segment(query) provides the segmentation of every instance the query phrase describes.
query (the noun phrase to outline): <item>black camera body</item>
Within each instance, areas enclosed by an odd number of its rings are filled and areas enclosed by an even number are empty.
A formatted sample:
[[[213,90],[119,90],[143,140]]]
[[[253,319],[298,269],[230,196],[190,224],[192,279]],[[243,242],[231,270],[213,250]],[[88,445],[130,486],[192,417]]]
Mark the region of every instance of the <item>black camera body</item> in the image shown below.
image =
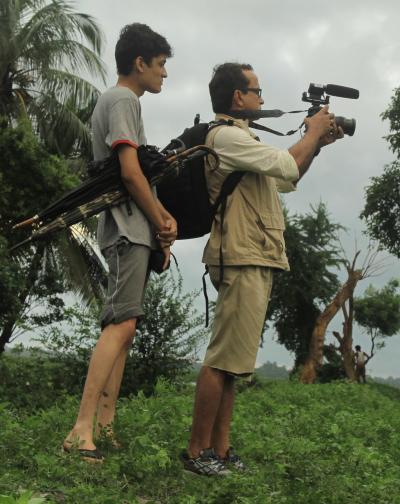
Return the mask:
[[[357,89],[331,84],[323,85],[312,83],[310,83],[308,91],[303,93],[302,97],[302,101],[311,103],[312,105],[308,110],[308,117],[310,117],[317,113],[323,106],[330,103],[330,95],[335,96],[352,99],[359,99],[359,92]],[[342,116],[335,116],[336,125],[341,127],[345,135],[353,136],[356,126],[356,119],[349,119]]]

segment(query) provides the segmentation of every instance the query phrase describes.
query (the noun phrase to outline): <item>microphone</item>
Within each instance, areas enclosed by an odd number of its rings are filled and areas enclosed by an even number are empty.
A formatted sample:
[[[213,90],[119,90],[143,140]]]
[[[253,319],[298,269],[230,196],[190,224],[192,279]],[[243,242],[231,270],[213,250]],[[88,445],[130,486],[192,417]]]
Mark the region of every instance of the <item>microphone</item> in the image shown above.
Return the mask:
[[[346,98],[351,99],[358,99],[359,97],[359,90],[352,88],[349,87],[332,84],[327,84],[324,88],[327,94],[334,96]]]

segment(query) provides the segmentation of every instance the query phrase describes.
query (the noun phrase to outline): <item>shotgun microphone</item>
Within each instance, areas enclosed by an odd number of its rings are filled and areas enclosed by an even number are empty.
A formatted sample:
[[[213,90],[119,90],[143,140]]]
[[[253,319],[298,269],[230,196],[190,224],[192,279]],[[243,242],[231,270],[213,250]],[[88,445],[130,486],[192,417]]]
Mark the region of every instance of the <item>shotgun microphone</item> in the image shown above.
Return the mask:
[[[358,99],[359,97],[359,90],[349,87],[332,84],[327,84],[324,88],[326,93],[333,96],[346,98],[351,99]]]

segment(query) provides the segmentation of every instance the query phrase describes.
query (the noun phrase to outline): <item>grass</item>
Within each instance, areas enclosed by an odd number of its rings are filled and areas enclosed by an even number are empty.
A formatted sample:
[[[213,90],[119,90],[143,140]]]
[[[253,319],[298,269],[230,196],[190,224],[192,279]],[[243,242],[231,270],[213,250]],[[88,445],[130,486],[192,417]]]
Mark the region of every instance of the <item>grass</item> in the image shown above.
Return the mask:
[[[34,491],[34,496],[55,503],[84,503],[119,504],[137,503],[284,504],[400,504],[400,390],[377,384],[362,386],[343,382],[309,386],[288,382],[265,382],[260,386],[249,388],[238,394],[232,430],[233,445],[249,466],[249,473],[232,475],[218,480],[198,477],[184,473],[178,460],[180,451],[185,448],[190,431],[193,388],[189,385],[177,389],[165,383],[159,385],[155,396],[148,398],[141,395],[120,401],[118,420],[115,428],[123,449],[115,450],[103,440],[101,446],[107,458],[103,465],[91,465],[81,461],[74,455],[65,455],[60,452],[61,440],[72,424],[78,407],[78,398],[70,397],[48,409],[27,416],[6,404],[0,405],[0,494],[16,497],[25,490]]]

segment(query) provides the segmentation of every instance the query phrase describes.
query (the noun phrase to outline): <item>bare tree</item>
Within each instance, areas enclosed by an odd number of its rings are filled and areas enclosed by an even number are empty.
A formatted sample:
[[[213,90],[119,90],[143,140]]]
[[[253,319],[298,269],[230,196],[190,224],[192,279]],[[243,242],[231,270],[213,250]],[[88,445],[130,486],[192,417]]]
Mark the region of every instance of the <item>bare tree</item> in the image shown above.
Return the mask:
[[[344,263],[346,267],[348,276],[346,281],[341,287],[330,303],[326,307],[317,318],[312,334],[311,338],[309,355],[302,369],[300,376],[301,382],[309,384],[315,382],[318,368],[322,365],[323,359],[323,352],[327,327],[336,314],[341,310],[344,316],[343,331],[343,336],[336,332],[333,333],[339,343],[338,349],[342,356],[343,365],[347,375],[350,379],[354,379],[354,373],[352,347],[353,342],[352,337],[352,330],[354,314],[354,291],[359,281],[372,276],[376,276],[381,270],[383,266],[383,262],[377,260],[378,248],[370,245],[362,266],[359,268],[356,267],[357,260],[361,252],[360,250],[356,251],[353,259],[351,262],[346,259]]]

